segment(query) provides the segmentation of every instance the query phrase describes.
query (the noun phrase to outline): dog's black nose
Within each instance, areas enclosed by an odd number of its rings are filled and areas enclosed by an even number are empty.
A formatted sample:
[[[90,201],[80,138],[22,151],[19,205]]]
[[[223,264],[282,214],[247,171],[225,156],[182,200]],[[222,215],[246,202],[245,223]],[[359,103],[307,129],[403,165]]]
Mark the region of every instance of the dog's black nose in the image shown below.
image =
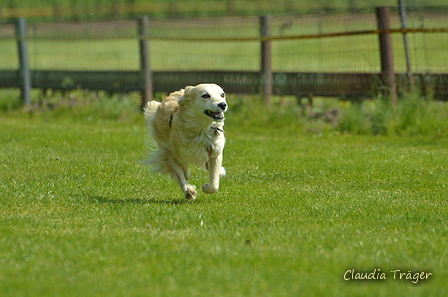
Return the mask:
[[[225,110],[227,106],[228,105],[224,102],[222,102],[218,104],[218,107],[223,110]]]

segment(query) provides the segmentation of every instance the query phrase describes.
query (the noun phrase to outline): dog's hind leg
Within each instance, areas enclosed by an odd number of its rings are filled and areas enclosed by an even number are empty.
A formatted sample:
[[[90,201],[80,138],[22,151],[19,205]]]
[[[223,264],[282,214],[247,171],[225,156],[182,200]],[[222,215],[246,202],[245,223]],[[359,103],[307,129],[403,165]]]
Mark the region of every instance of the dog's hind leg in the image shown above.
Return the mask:
[[[180,187],[185,194],[185,198],[189,200],[194,200],[196,197],[197,193],[196,189],[193,185],[189,184],[187,180],[189,177],[189,173],[187,168],[187,164],[183,165],[177,163],[177,162],[173,161],[170,165],[172,171],[171,172],[172,178],[176,181],[177,181]]]
[[[202,191],[208,194],[212,194],[218,191],[219,187],[220,178],[224,176],[225,176],[225,169],[221,166],[222,164],[222,154],[221,154],[214,158],[210,158],[207,164],[206,165],[207,170],[208,168],[209,174],[210,182],[203,185],[202,187]]]
[[[190,178],[190,174],[188,170],[187,164],[180,164],[172,154],[170,151],[162,147],[160,147],[153,155],[147,163],[154,166],[153,172],[166,173],[170,174],[172,179],[178,183],[181,189],[184,193],[186,199],[192,200],[196,198],[197,192],[194,186],[189,184],[187,180]]]
[[[182,166],[183,171],[185,178],[188,182],[189,179],[190,181],[191,175],[188,169],[188,165],[184,165],[186,166]]]

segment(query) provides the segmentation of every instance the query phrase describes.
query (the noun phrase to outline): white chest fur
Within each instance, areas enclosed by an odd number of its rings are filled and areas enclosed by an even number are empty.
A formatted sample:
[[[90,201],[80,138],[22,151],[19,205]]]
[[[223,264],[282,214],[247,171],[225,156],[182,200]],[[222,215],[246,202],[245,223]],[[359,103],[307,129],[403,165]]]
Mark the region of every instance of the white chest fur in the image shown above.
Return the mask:
[[[219,127],[211,127],[202,133],[191,135],[187,138],[172,140],[174,142],[172,143],[183,142],[173,147],[173,151],[178,159],[182,162],[194,164],[203,168],[210,158],[215,158],[219,155],[222,154],[225,144],[224,130]],[[176,134],[181,135],[185,136],[185,134]]]

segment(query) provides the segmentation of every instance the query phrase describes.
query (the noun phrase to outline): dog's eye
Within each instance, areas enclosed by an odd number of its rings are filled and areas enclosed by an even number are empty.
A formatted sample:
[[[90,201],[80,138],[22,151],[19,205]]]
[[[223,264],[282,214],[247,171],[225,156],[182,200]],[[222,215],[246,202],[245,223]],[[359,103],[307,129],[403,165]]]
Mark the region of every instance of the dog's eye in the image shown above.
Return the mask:
[[[221,97],[224,98],[225,96],[224,92],[223,94],[222,92]]]
[[[206,99],[210,98],[210,95],[209,94],[205,94],[201,96],[203,97],[202,98]]]

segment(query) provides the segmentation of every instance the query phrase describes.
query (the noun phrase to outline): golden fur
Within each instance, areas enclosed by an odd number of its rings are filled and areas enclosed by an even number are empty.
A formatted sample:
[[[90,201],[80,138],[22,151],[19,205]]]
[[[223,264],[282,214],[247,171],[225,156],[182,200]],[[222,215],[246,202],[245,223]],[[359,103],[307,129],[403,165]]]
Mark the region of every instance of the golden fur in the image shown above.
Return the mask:
[[[224,114],[227,110],[224,90],[216,84],[201,84],[196,86],[188,86],[184,89],[172,93],[161,102],[151,101],[145,108],[145,116],[152,136],[157,143],[158,148],[152,155],[148,163],[152,165],[154,172],[169,173],[174,180],[178,182],[187,199],[195,199],[197,194],[195,187],[187,182],[190,177],[187,164],[193,164],[201,167],[209,171],[210,182],[201,186],[204,193],[212,194],[219,190],[219,178],[225,175],[225,170],[222,166],[223,151],[225,143],[224,130]]]

